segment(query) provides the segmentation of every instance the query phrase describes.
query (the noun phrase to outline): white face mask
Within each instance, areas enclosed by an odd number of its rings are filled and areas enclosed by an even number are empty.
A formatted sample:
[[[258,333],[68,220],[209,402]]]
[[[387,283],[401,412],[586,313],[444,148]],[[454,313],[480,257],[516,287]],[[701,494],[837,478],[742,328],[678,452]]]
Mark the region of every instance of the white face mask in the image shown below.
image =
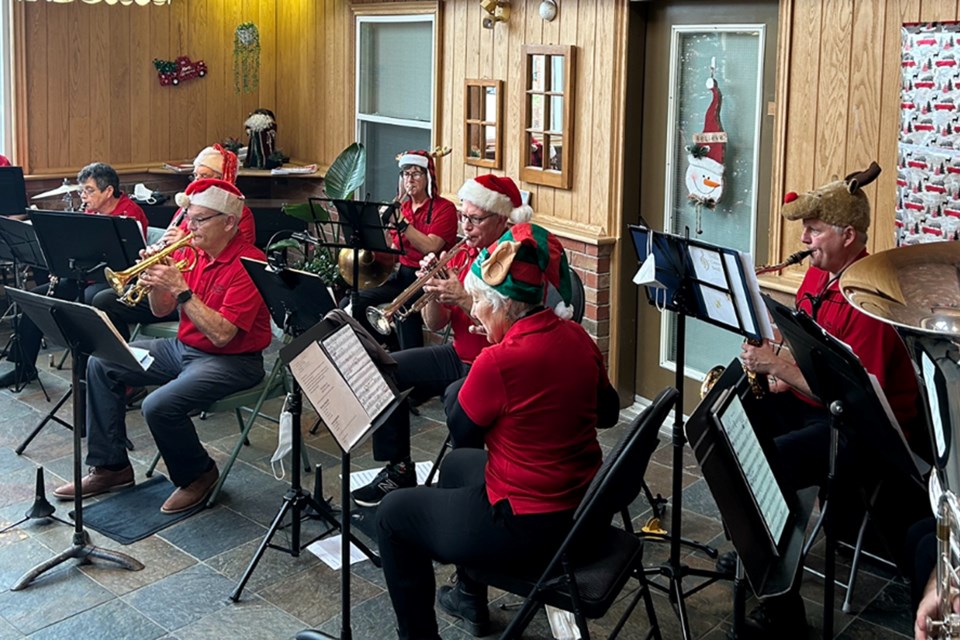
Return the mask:
[[[292,450],[293,431],[294,427],[292,414],[287,407],[288,402],[286,400],[280,418],[278,432],[278,445],[271,459],[271,466],[276,479],[281,480],[285,478],[285,470],[283,464],[283,460]],[[279,473],[276,471],[279,465]]]

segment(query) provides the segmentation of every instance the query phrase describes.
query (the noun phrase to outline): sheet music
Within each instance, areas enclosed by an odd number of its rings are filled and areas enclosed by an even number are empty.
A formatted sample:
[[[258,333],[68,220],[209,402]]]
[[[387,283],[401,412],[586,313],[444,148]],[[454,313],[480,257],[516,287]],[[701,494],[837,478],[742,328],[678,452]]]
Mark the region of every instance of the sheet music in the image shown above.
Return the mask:
[[[751,313],[751,308],[757,309],[757,315],[766,315],[764,306],[752,306],[743,285],[743,280],[739,277],[740,269],[752,269],[752,267],[743,267],[743,253],[724,253],[724,260],[729,273],[738,275],[731,278],[731,289],[734,301],[743,324],[743,328],[754,334],[760,334],[755,315]]]
[[[318,343],[312,342],[290,362],[290,369],[303,391],[343,450],[349,451],[362,437],[371,423],[371,419],[349,387],[343,383],[343,379],[336,367]]]
[[[720,424],[725,432],[759,509],[765,524],[775,544],[779,544],[789,513],[789,508],[751,424],[748,419],[739,397],[734,393],[730,402],[720,418]]]
[[[134,347],[130,347],[126,340],[121,336],[113,323],[103,310],[95,307],[91,307],[93,310],[101,319],[114,335],[119,343],[126,345],[127,349],[136,360],[143,370],[147,370],[155,360],[146,349]]]
[[[691,259],[697,279],[723,289],[727,288],[726,276],[723,270],[723,266],[719,252],[715,250],[709,250],[692,244],[689,248]]]
[[[352,327],[345,325],[323,340],[323,346],[356,396],[371,421],[385,409],[393,399],[394,395],[376,366],[368,355]]]
[[[748,293],[753,304],[753,308],[757,310],[756,318],[760,329],[760,335],[764,338],[770,340],[774,340],[773,328],[768,314],[764,312],[766,307],[761,296],[759,284],[755,271],[752,258],[749,254],[738,252],[741,262],[748,289]]]

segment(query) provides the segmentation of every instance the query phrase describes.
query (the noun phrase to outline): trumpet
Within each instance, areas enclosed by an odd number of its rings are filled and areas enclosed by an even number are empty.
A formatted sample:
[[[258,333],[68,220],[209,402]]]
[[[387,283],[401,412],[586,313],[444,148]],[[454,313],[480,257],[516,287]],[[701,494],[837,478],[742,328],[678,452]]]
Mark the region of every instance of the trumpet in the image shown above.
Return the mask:
[[[438,262],[401,292],[393,301],[374,307],[368,307],[366,317],[371,326],[384,335],[389,335],[397,321],[401,321],[410,315],[420,311],[436,297],[432,294],[425,294],[418,299],[408,307],[404,307],[412,297],[422,290],[426,283],[443,270],[452,258],[466,248],[465,239],[460,241],[449,250]]]
[[[197,249],[190,244],[194,235],[190,233],[179,240],[166,246],[156,253],[128,268],[118,272],[114,271],[108,267],[104,270],[106,281],[117,294],[120,302],[130,307],[136,306],[150,290],[150,286],[142,284],[139,280],[139,275],[148,268],[163,261],[179,249],[185,248],[193,254],[175,262],[176,268],[182,272],[191,271],[196,265],[198,256]],[[136,278],[137,282],[131,282]]]
[[[800,263],[811,254],[813,250],[801,250],[790,255],[782,262],[772,265],[763,265],[755,267],[755,275],[761,275],[769,273],[779,272],[788,267]],[[701,384],[700,391],[700,398],[704,399],[714,385],[718,381],[725,369],[725,365],[716,365],[709,370]],[[751,391],[756,398],[761,398],[766,394],[767,390],[766,378],[760,378],[757,373],[744,368],[748,379]],[[763,343],[748,338],[747,343],[757,347]]]

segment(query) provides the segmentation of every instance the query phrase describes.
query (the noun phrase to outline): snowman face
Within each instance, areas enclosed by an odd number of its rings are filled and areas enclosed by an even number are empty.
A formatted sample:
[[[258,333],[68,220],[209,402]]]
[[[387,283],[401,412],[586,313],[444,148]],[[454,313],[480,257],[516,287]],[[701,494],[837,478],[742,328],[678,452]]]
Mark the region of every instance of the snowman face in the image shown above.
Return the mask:
[[[699,200],[709,200],[718,201],[722,195],[723,187],[723,178],[722,171],[717,171],[690,157],[685,179],[689,196]]]

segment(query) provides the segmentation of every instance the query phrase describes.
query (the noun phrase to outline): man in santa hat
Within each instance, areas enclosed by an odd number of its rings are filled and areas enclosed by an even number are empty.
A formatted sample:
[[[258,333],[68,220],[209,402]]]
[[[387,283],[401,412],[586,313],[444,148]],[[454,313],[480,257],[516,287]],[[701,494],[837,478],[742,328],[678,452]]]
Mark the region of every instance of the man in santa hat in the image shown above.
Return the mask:
[[[218,469],[201,444],[189,414],[225,396],[257,384],[264,375],[262,352],[272,339],[268,309],[241,262],[242,256],[263,261],[266,256],[238,232],[244,198],[235,186],[223,180],[203,179],[192,182],[176,202],[186,209],[185,220],[199,255],[194,269],[184,273],[169,261],[151,266],[140,275],[140,282],[149,287],[149,304],[155,316],[163,317],[180,308],[178,337],[133,343],[149,351],[154,360],[148,370],[131,369],[93,357],[87,363],[87,463],[92,469],[80,482],[83,498],[133,485],[135,476],[126,452],[125,386],[159,386],[143,401],[142,412],[176,488],[161,508],[162,513],[178,513],[202,505],[218,480]],[[73,499],[76,489],[72,482],[55,489],[54,495],[62,499]]]
[[[130,340],[130,325],[145,324],[177,320],[178,316],[175,309],[169,317],[156,317],[151,311],[146,298],[133,307],[120,303],[113,289],[106,289],[96,294],[92,301],[93,306],[103,310],[125,340]],[[204,148],[194,160],[194,170],[191,180],[218,179],[234,184],[237,178],[238,162],[236,154],[217,144]],[[157,244],[163,247],[176,242],[189,233],[182,208],[175,213],[171,224]],[[239,224],[239,232],[251,245],[255,243],[256,234],[253,213],[248,207],[244,204]],[[133,390],[131,401],[138,400],[143,394],[138,390]]]
[[[400,266],[383,285],[360,291],[358,308],[355,315],[373,336],[379,335],[366,320],[366,308],[392,301],[416,280],[420,262],[426,254],[439,253],[453,246],[457,240],[457,213],[455,204],[439,195],[433,156],[427,150],[406,151],[398,157],[399,170],[400,220],[395,229],[390,230],[392,243],[395,248],[402,246],[405,252],[399,259]],[[391,351],[395,351],[423,346],[423,323],[420,314],[413,314],[396,323],[396,330],[385,339]],[[344,298],[343,307],[351,300]],[[408,304],[415,302],[415,296]]]
[[[463,281],[480,251],[495,242],[511,223],[527,222],[532,217],[533,209],[523,204],[517,186],[511,178],[487,174],[466,181],[458,193],[463,205],[459,217],[466,248],[451,259],[443,273],[427,282],[424,288],[425,294],[433,294],[433,299],[422,310],[424,324],[435,332],[450,324],[453,337],[452,343],[399,351],[393,354],[396,361],[396,382],[399,389],[413,389],[408,397],[420,402],[442,394],[446,402],[455,402],[457,390],[475,358],[488,343],[486,336],[470,330],[476,326],[470,314],[472,299],[463,286]],[[416,476],[410,453],[410,420],[408,407],[404,403],[373,434],[374,459],[388,463],[371,483],[353,492],[353,500],[360,506],[376,506],[389,493],[397,488],[416,486]],[[471,440],[471,434],[457,434],[451,424],[454,446],[483,446]],[[433,262],[433,254],[427,254],[421,266],[428,266]]]

